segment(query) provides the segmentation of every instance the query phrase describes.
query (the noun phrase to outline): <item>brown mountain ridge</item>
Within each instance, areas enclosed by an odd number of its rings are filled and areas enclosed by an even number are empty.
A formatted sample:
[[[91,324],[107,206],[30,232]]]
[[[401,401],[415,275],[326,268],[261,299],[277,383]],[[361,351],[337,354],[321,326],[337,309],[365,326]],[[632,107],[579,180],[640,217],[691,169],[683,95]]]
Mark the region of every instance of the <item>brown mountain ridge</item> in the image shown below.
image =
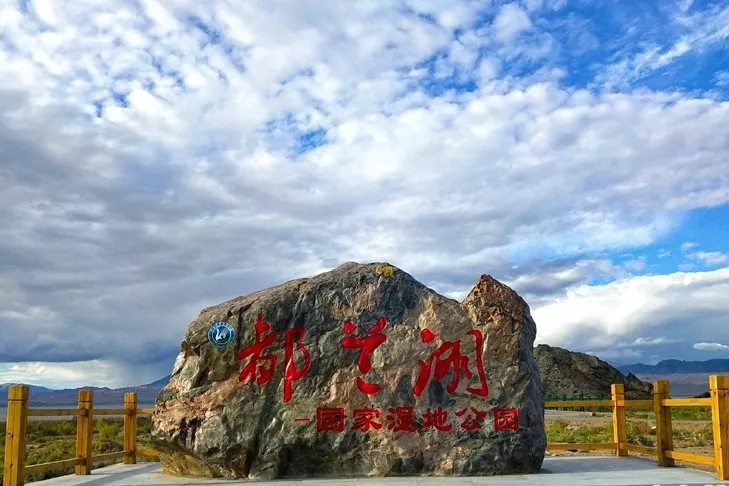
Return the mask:
[[[575,397],[581,394],[594,397],[599,395],[610,396],[612,383],[624,383],[625,394],[627,399],[637,399],[648,398],[652,393],[652,385],[642,381],[631,373],[624,375],[616,368],[595,356],[584,353],[570,351],[562,348],[541,344],[534,349],[534,356],[539,368],[543,383],[545,397]]]

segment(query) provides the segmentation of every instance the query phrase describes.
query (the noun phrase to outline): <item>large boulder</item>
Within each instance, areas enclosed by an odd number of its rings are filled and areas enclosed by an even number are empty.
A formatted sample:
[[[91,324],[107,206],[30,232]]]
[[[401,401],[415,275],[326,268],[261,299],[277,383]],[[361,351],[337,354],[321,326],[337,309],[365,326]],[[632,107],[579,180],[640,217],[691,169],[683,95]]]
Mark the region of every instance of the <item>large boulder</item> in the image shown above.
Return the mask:
[[[437,294],[401,270],[388,265],[348,263],[313,278],[295,280],[205,309],[187,330],[169,383],[159,395],[153,417],[153,438],[165,472],[173,475],[260,479],[319,476],[458,475],[485,475],[539,472],[546,447],[541,379],[532,351],[537,330],[526,303],[514,291],[489,276],[483,276],[462,303]],[[228,322],[236,332],[226,348],[225,324],[212,325]]]

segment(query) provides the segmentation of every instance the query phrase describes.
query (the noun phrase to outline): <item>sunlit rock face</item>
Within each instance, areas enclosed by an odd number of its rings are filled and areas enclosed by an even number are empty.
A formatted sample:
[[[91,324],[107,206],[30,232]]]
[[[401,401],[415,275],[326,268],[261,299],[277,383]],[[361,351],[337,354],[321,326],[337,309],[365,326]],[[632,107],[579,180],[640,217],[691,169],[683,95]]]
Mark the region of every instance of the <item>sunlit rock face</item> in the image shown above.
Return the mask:
[[[485,475],[539,472],[545,453],[546,442],[541,378],[532,352],[536,329],[525,301],[509,288],[488,276],[482,276],[462,303],[442,296],[390,265],[348,263],[312,278],[295,280],[205,309],[187,330],[169,383],[159,396],[153,418],[153,437],[166,473],[178,475],[257,479],[322,477],[414,475]],[[229,323],[235,331],[228,343],[214,345],[208,333],[213,323]]]

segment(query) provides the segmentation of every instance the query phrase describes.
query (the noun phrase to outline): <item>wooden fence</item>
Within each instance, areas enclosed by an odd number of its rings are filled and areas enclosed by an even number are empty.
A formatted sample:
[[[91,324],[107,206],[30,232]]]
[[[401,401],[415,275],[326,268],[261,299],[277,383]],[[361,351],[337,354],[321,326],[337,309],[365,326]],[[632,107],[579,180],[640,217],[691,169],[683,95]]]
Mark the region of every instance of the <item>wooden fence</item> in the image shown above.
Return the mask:
[[[673,466],[676,460],[715,467],[717,480],[729,480],[729,375],[712,375],[709,380],[710,398],[670,398],[669,381],[660,380],[653,383],[653,398],[644,400],[625,400],[623,384],[612,384],[612,397],[608,400],[545,401],[545,408],[596,408],[603,407],[612,409],[613,441],[608,443],[548,443],[547,450],[613,450],[616,456],[626,456],[631,452],[656,457],[659,465],[666,467]],[[672,407],[711,407],[714,452],[712,456],[696,454],[674,450],[671,411]],[[626,408],[653,408],[656,425],[656,446],[651,447],[629,444],[627,440]]]
[[[3,486],[21,486],[25,484],[26,475],[73,467],[76,475],[89,475],[94,463],[122,459],[124,464],[135,464],[138,456],[157,456],[154,451],[137,449],[137,417],[141,415],[151,415],[154,409],[137,409],[137,393],[125,393],[124,398],[124,407],[119,409],[98,409],[93,407],[93,390],[79,390],[77,408],[28,408],[29,388],[24,385],[14,385],[9,388],[8,395]],[[74,416],[77,421],[76,444],[76,457],[69,459],[34,465],[25,465],[26,453],[26,428],[28,419],[35,417],[58,417],[61,416]],[[108,416],[110,415],[123,416],[124,423],[123,436],[123,450],[92,456],[92,421],[95,416]]]
[[[545,408],[604,408],[612,411],[613,441],[608,443],[548,443],[547,450],[613,450],[616,456],[626,456],[631,452],[656,457],[659,465],[666,467],[673,466],[676,460],[714,466],[718,480],[729,480],[729,375],[712,375],[709,381],[711,398],[670,398],[668,381],[656,381],[653,385],[653,398],[644,400],[625,400],[623,384],[613,384],[611,398],[602,400],[570,400],[545,401]],[[27,385],[10,386],[8,398],[3,486],[23,486],[27,474],[44,472],[73,466],[77,475],[90,475],[94,463],[122,459],[124,464],[135,464],[138,455],[157,456],[153,450],[137,450],[137,416],[150,415],[154,409],[138,409],[136,393],[125,393],[123,409],[93,409],[93,391],[83,390],[79,392],[77,409],[66,408],[48,409],[28,407],[29,391]],[[29,417],[77,416],[76,458],[35,465],[25,466],[26,448],[26,426]],[[682,452],[674,450],[671,414],[671,407],[710,407],[712,412],[712,423],[714,452],[712,456]],[[92,421],[94,416],[124,415],[123,451],[92,456]],[[656,424],[656,447],[650,447],[628,444],[627,437],[626,407],[653,408]]]

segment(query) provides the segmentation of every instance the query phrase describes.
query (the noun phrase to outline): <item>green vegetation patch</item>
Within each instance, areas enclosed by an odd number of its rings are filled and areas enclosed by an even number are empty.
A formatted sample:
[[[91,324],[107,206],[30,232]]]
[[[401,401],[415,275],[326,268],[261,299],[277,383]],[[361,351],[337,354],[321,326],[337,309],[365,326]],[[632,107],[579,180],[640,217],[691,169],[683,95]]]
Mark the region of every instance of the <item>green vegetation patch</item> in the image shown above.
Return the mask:
[[[711,421],[711,407],[707,406],[692,407],[670,407],[672,419],[675,420],[698,421]],[[652,408],[642,408],[626,408],[626,416],[632,418],[654,419],[655,415]]]
[[[26,436],[26,465],[33,465],[69,459],[76,457],[76,419],[65,420],[29,421],[27,425]],[[98,455],[123,450],[123,418],[99,418],[93,420],[93,430],[92,455]],[[138,417],[137,438],[138,448],[150,448],[151,420],[147,417]],[[26,482],[42,480],[74,473],[73,468],[66,468],[27,476]],[[4,457],[4,450],[6,434],[6,425],[3,421],[0,425],[0,457]],[[95,469],[113,464],[120,461],[110,461],[94,464]],[[3,478],[3,471],[0,467],[0,483]],[[139,456],[138,461],[148,460]]]
[[[546,428],[548,442],[553,443],[608,443],[613,442],[613,436],[612,423],[608,422],[598,424],[584,425],[571,424],[566,420],[547,421]],[[690,447],[711,447],[713,443],[713,436],[711,424],[707,423],[706,425],[687,428],[673,426],[674,446],[678,449]],[[655,447],[656,428],[653,422],[644,420],[628,420],[626,424],[627,441],[631,444],[649,447]]]
[[[546,424],[546,430],[548,442],[559,443],[604,443],[613,441],[613,435],[612,424],[608,423],[592,425],[574,425],[562,420],[551,421]]]

